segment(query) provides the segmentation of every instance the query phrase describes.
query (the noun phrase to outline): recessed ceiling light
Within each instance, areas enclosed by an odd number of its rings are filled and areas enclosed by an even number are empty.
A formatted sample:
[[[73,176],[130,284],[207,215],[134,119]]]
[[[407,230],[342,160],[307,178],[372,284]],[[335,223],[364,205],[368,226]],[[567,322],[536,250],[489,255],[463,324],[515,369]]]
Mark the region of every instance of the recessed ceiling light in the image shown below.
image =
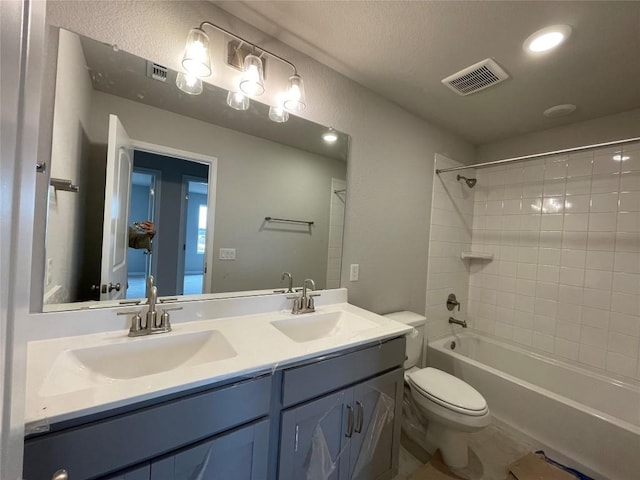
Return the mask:
[[[535,54],[548,51],[558,46],[566,40],[571,35],[571,27],[567,25],[553,25],[539,30],[528,37],[524,42],[523,47],[526,52]]]
[[[554,118],[563,116],[568,115],[572,113],[577,109],[576,105],[570,104],[560,104],[562,105],[557,105],[549,108],[544,111],[543,115],[548,118]]]

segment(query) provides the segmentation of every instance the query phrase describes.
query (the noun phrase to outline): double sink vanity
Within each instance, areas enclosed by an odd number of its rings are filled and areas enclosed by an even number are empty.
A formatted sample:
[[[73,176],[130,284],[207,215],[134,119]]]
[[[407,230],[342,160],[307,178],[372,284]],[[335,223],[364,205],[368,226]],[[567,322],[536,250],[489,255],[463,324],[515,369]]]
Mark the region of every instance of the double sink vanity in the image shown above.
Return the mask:
[[[304,479],[309,471],[318,478],[347,479],[390,479],[397,468],[406,334],[409,327],[346,303],[346,290],[326,291],[326,298],[318,297],[316,311],[293,316],[286,295],[272,296],[259,313],[211,318],[201,312],[188,322],[189,311],[177,313],[170,333],[129,338],[126,329],[37,341],[29,343],[24,478],[30,480],[106,478],[112,480],[219,478],[224,479]]]

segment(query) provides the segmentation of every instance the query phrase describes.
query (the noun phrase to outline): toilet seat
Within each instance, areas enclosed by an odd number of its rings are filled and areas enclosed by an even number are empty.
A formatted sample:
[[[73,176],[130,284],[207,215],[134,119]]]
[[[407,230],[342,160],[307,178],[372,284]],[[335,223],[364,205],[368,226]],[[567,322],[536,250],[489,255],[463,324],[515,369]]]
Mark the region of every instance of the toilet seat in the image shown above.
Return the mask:
[[[423,369],[419,369],[408,374],[408,378],[409,382],[416,392],[437,404],[447,409],[464,415],[475,416],[481,416],[486,415],[488,411],[488,407],[484,398],[478,391],[460,379],[438,369],[428,367]]]

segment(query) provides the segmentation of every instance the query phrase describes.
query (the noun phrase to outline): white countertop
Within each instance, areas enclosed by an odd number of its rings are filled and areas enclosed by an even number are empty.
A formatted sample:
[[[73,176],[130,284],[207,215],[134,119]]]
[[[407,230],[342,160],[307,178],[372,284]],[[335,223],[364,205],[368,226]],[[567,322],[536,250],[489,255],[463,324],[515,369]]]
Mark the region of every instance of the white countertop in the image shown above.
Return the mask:
[[[345,303],[317,306],[317,313],[344,311],[370,321],[372,326],[363,330],[339,332],[327,337],[304,342],[296,342],[271,325],[272,321],[293,317],[289,311],[282,311],[173,324],[173,332],[159,335],[130,338],[127,330],[115,331],[29,342],[27,356],[27,397],[25,419],[27,434],[47,430],[51,424],[105,411],[188,389],[229,379],[273,372],[281,367],[348,348],[403,335],[411,331],[411,327]],[[217,329],[222,333],[237,354],[231,358],[192,366],[182,366],[169,371],[130,379],[116,379],[103,377],[92,372],[67,369],[61,363],[62,354],[69,350],[138,341],[138,346],[162,337]]]

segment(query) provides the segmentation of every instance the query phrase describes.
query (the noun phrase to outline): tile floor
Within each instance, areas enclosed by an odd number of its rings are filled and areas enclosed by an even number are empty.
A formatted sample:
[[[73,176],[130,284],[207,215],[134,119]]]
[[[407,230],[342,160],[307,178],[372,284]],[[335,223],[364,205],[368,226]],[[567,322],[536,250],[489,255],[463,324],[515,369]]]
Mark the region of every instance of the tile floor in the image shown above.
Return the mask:
[[[464,469],[454,472],[461,477],[470,480],[505,480],[507,475],[507,466],[527,453],[537,449],[532,445],[527,443],[526,439],[519,437],[513,432],[508,432],[499,426],[492,425],[481,431],[470,435],[469,441],[470,451],[470,465]],[[400,457],[399,474],[392,480],[409,480],[411,476],[423,463],[408,451],[403,444],[400,451]]]

